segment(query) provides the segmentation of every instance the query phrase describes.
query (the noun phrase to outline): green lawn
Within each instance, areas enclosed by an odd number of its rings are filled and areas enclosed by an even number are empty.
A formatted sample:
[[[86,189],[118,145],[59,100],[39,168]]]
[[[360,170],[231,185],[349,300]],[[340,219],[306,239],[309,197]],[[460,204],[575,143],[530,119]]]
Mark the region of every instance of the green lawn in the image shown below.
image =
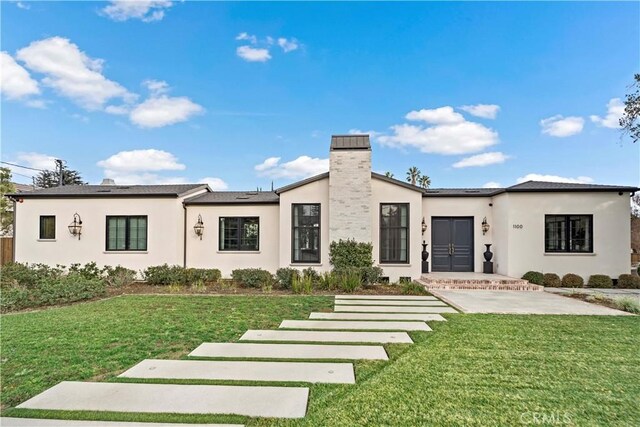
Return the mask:
[[[354,426],[359,425],[510,425],[534,424],[534,420],[548,421],[542,424],[597,425],[640,425],[640,317],[624,317],[474,315],[447,315],[449,322],[431,322],[432,333],[412,333],[416,345],[386,345],[391,358],[390,362],[357,362],[356,367],[357,385],[312,385],[308,414],[304,420],[288,421],[247,419],[242,417],[80,413],[4,409],[3,416],[35,416],[152,421],[217,422],[245,422],[250,425]],[[1,316],[2,404],[5,408],[13,406],[63,380],[101,380],[118,381],[114,376],[145,358],[181,358],[203,341],[234,341],[248,328],[275,328],[283,318],[305,319],[310,311],[331,309],[333,299],[326,297],[227,296],[220,297],[177,296],[130,296],[31,313]]]

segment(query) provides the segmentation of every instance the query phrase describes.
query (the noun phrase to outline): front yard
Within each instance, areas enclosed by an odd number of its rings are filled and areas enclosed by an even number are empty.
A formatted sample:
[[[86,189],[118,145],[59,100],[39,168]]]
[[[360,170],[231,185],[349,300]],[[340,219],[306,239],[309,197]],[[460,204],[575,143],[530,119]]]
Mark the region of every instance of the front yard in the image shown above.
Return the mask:
[[[545,424],[594,425],[640,425],[640,320],[636,317],[477,315],[446,315],[448,322],[431,322],[433,333],[411,333],[416,345],[387,345],[390,362],[356,362],[356,385],[312,385],[307,417],[303,420],[276,421],[226,416],[193,416],[124,414],[70,413],[8,409],[63,380],[116,380],[114,376],[145,358],[181,358],[203,341],[234,341],[249,328],[264,329],[276,328],[282,319],[305,319],[311,311],[331,310],[333,299],[320,296],[262,296],[128,296],[29,313],[2,316],[1,344],[2,392],[3,416],[37,416],[150,421],[217,422],[245,422],[250,425],[372,425],[523,425],[546,420]]]

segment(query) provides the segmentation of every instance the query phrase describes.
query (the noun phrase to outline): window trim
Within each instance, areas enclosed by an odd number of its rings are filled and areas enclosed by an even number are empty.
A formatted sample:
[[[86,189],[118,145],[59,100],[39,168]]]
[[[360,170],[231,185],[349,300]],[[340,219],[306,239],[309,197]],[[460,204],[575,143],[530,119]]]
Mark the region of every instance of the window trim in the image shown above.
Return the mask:
[[[545,214],[544,219],[544,237],[543,242],[545,254],[591,254],[595,253],[594,248],[594,234],[593,232],[594,214]],[[586,217],[590,218],[589,225],[589,230],[588,230],[590,237],[588,250],[583,251],[571,250],[570,243],[571,238],[570,234],[569,218],[573,216]],[[566,225],[565,250],[547,250],[547,217],[564,217],[564,222]]]
[[[226,253],[229,252],[260,252],[260,216],[218,216],[218,251]],[[223,218],[236,218],[240,220],[239,229],[241,228],[240,225],[243,224],[245,219],[257,219],[258,223],[257,247],[249,249],[242,249],[239,247],[241,239],[240,234],[238,237],[238,247],[231,249],[225,249],[221,248],[222,238],[223,238],[222,233],[221,226]]]
[[[301,265],[307,264],[312,265],[321,263],[322,253],[321,254],[322,244],[322,210],[321,203],[291,203],[291,225],[290,229],[291,239],[291,264]],[[294,213],[296,206],[305,206],[307,205],[318,207],[318,254],[317,259],[313,260],[303,260],[295,261],[295,234]],[[302,227],[305,228],[316,228],[314,227]]]
[[[410,264],[411,245],[410,242],[411,218],[410,213],[410,203],[402,202],[381,202],[379,206],[379,225],[378,230],[379,234],[378,238],[379,254],[379,263],[387,265],[401,265]],[[406,206],[407,210],[407,227],[393,227],[396,228],[407,228],[407,256],[405,261],[399,260],[391,260],[383,261],[382,258],[383,249],[382,240],[382,233],[383,223],[382,208],[386,205],[402,205]]]
[[[52,241],[56,240],[56,224],[56,216],[54,215],[40,215],[39,218],[39,236],[38,240],[41,241]],[[53,237],[43,237],[43,220],[47,218],[53,218]]]
[[[136,253],[144,253],[148,252],[149,243],[148,222],[148,215],[107,215],[105,223],[105,252]],[[109,249],[109,218],[126,218],[125,235],[125,249]],[[128,247],[129,243],[129,237],[130,229],[129,222],[131,218],[145,218],[145,241],[146,239],[145,249],[131,249]]]

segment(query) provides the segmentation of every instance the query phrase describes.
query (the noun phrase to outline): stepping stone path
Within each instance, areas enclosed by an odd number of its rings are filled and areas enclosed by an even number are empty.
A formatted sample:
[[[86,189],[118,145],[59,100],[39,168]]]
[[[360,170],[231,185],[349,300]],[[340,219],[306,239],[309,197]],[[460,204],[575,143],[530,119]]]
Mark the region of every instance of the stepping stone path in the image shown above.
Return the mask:
[[[362,344],[414,343],[407,331],[432,331],[425,321],[446,321],[439,313],[458,313],[434,296],[364,295],[341,295],[335,297],[334,313],[311,313],[308,320],[283,320],[277,330],[247,330],[237,343],[203,343],[189,354],[190,360],[144,360],[121,374],[121,378],[146,380],[217,381],[223,380],[342,384],[355,384],[354,366],[348,360],[389,360],[384,346]],[[306,415],[309,393],[309,387],[178,384],[165,384],[125,382],[62,382],[17,406],[21,408],[51,410],[194,414],[229,414],[253,417],[302,418]],[[0,425],[10,427],[57,426],[100,427],[154,427],[163,426],[182,427],[183,424],[50,420],[19,418],[1,418]],[[232,426],[220,424],[188,424],[197,427]],[[317,360],[333,360],[337,362],[321,362]]]

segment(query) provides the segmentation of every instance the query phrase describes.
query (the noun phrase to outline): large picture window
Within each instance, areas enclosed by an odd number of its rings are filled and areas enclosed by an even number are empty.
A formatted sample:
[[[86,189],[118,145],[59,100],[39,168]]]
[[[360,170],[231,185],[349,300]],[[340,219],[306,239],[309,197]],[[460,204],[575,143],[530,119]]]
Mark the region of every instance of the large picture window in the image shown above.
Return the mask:
[[[545,215],[545,252],[589,253],[593,251],[593,215]]]
[[[409,257],[409,204],[380,204],[380,263],[408,263]]]
[[[219,222],[219,251],[259,251],[259,217],[220,217]]]
[[[147,216],[107,216],[106,223],[106,251],[147,251]]]
[[[44,240],[55,240],[55,216],[40,216],[39,235],[39,239]]]
[[[320,262],[320,204],[292,204],[292,263],[307,263],[311,262],[316,263]]]

